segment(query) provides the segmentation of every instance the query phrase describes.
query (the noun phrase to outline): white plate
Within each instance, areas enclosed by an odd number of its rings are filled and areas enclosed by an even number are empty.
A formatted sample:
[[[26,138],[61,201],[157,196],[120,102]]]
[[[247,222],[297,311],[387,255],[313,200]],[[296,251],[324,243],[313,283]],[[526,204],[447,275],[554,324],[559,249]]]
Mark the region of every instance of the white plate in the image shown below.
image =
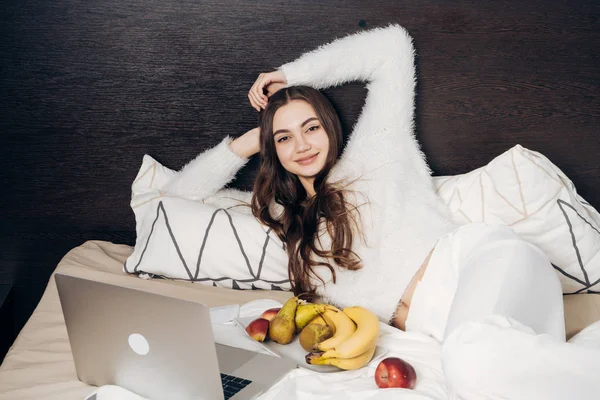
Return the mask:
[[[311,365],[306,362],[305,357],[308,352],[302,348],[299,342],[298,335],[295,336],[292,342],[286,345],[282,345],[269,340],[262,342],[256,342],[269,352],[280,357],[294,360],[298,365],[298,366],[318,372],[326,373],[339,372],[344,371],[334,366],[326,365]],[[244,328],[259,316],[255,316],[253,317],[239,317],[234,320],[247,337],[250,337]],[[387,353],[383,348],[377,346],[373,359],[377,359]]]

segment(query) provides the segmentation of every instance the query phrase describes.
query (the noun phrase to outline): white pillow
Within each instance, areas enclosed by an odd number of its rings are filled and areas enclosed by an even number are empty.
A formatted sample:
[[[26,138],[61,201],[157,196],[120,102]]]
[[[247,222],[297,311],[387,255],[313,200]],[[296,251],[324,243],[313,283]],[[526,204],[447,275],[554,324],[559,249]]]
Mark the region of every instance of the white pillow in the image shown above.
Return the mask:
[[[434,178],[436,189],[449,208],[453,219],[459,223],[477,222],[500,223],[510,226],[523,238],[536,245],[547,254],[561,281],[563,293],[600,292],[600,214],[582,198],[578,195],[573,184],[561,170],[541,154],[517,145],[494,159],[487,165],[463,175],[440,177]]]
[[[145,273],[169,278],[185,280],[236,289],[291,290],[288,275],[288,256],[280,239],[254,218],[246,206],[231,206],[240,202],[225,199],[234,191],[224,190],[211,197],[213,203],[217,198],[220,207],[201,201],[180,197],[158,189],[163,186],[174,176],[175,172],[163,166],[147,154],[132,187],[131,206],[135,214],[137,239],[133,252],[125,262],[124,269],[126,273]]]

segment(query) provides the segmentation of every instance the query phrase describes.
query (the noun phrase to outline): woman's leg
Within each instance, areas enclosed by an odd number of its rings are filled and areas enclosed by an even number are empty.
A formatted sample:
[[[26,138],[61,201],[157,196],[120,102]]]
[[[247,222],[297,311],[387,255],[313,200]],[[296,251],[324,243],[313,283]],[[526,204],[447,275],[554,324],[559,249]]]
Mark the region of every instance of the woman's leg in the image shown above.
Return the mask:
[[[406,330],[417,331],[433,336],[441,342],[453,328],[463,321],[476,319],[494,312],[499,312],[521,318],[522,322],[535,328],[539,332],[550,333],[557,338],[564,340],[564,320],[561,287],[553,269],[546,257],[540,250],[519,238],[509,226],[480,224],[466,224],[438,241],[422,279],[416,286],[406,321]]]
[[[531,328],[538,334],[546,333],[560,341],[565,341],[564,316],[562,290],[559,280],[546,255],[533,245],[521,239],[509,229],[500,227],[501,235],[485,235],[476,247],[467,251],[461,251],[458,270],[458,282],[448,317],[444,337],[448,337],[452,331],[465,322],[478,320],[490,314],[495,314],[509,317]],[[465,242],[465,238],[456,239]]]
[[[472,240],[464,236],[454,238],[460,241],[458,255],[459,271],[457,287],[448,316],[443,347],[443,368],[452,392],[465,399],[538,399],[593,398],[600,393],[600,380],[596,377],[600,366],[600,352],[565,343],[562,293],[559,281],[545,255],[534,246],[518,238],[514,233],[498,228],[498,233],[481,236],[476,247],[469,247]]]

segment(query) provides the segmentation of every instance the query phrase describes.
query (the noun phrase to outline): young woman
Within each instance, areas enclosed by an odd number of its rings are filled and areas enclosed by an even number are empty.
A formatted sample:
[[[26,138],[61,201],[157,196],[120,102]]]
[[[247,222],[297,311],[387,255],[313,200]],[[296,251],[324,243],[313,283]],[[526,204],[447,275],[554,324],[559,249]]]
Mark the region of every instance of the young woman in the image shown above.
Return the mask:
[[[289,258],[288,271],[294,292],[312,292],[337,306],[362,305],[398,328],[422,332],[444,342],[443,367],[453,392],[466,398],[537,398],[580,398],[599,386],[592,375],[581,370],[600,367],[600,353],[590,357],[592,350],[566,344],[560,283],[546,256],[507,227],[477,224],[458,227],[450,221],[446,208],[434,191],[429,169],[413,133],[414,88],[413,51],[410,37],[400,26],[391,26],[344,37],[307,54],[273,72],[261,74],[249,92],[250,104],[261,113],[260,129],[254,129],[232,141],[228,138],[184,167],[167,189],[171,191],[198,196],[218,205],[225,198],[217,193],[255,153],[261,152],[261,166],[252,193],[227,192],[251,204],[251,210],[257,220],[273,229],[285,243]],[[356,80],[366,81],[369,92],[360,117],[344,149],[340,123],[332,105],[317,89]],[[218,173],[209,182],[199,178],[208,164]],[[510,363],[518,353],[520,360],[518,368]],[[499,346],[510,349],[490,356]]]

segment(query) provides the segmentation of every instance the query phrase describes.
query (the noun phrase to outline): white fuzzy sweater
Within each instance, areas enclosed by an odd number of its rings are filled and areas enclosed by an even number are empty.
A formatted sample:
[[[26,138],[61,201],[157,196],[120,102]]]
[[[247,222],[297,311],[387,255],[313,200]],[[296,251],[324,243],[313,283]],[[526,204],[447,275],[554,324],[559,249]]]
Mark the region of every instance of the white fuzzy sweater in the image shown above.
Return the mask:
[[[415,83],[412,40],[404,29],[396,25],[392,25],[344,37],[305,54],[296,60],[280,67],[285,74],[290,86],[305,85],[320,89],[353,81],[367,81],[368,93],[363,110],[344,151],[328,178],[329,182],[359,178],[348,188],[357,194],[349,196],[349,200],[359,205],[369,202],[359,207],[365,239],[356,238],[353,250],[362,258],[363,268],[355,272],[336,268],[337,279],[335,284],[331,283],[329,271],[323,267],[316,272],[327,281],[325,285],[319,284],[317,291],[323,299],[339,306],[360,305],[371,309],[385,322],[391,317],[403,292],[411,279],[439,238],[455,228],[448,215],[446,208],[435,192],[427,163],[413,132],[414,87]],[[188,197],[223,206],[233,205],[237,199],[249,201],[252,194],[229,189],[221,190],[247,161],[239,158],[229,149],[227,137],[222,143],[198,156],[177,173],[166,189]],[[328,246],[327,237],[323,237],[323,247]]]

